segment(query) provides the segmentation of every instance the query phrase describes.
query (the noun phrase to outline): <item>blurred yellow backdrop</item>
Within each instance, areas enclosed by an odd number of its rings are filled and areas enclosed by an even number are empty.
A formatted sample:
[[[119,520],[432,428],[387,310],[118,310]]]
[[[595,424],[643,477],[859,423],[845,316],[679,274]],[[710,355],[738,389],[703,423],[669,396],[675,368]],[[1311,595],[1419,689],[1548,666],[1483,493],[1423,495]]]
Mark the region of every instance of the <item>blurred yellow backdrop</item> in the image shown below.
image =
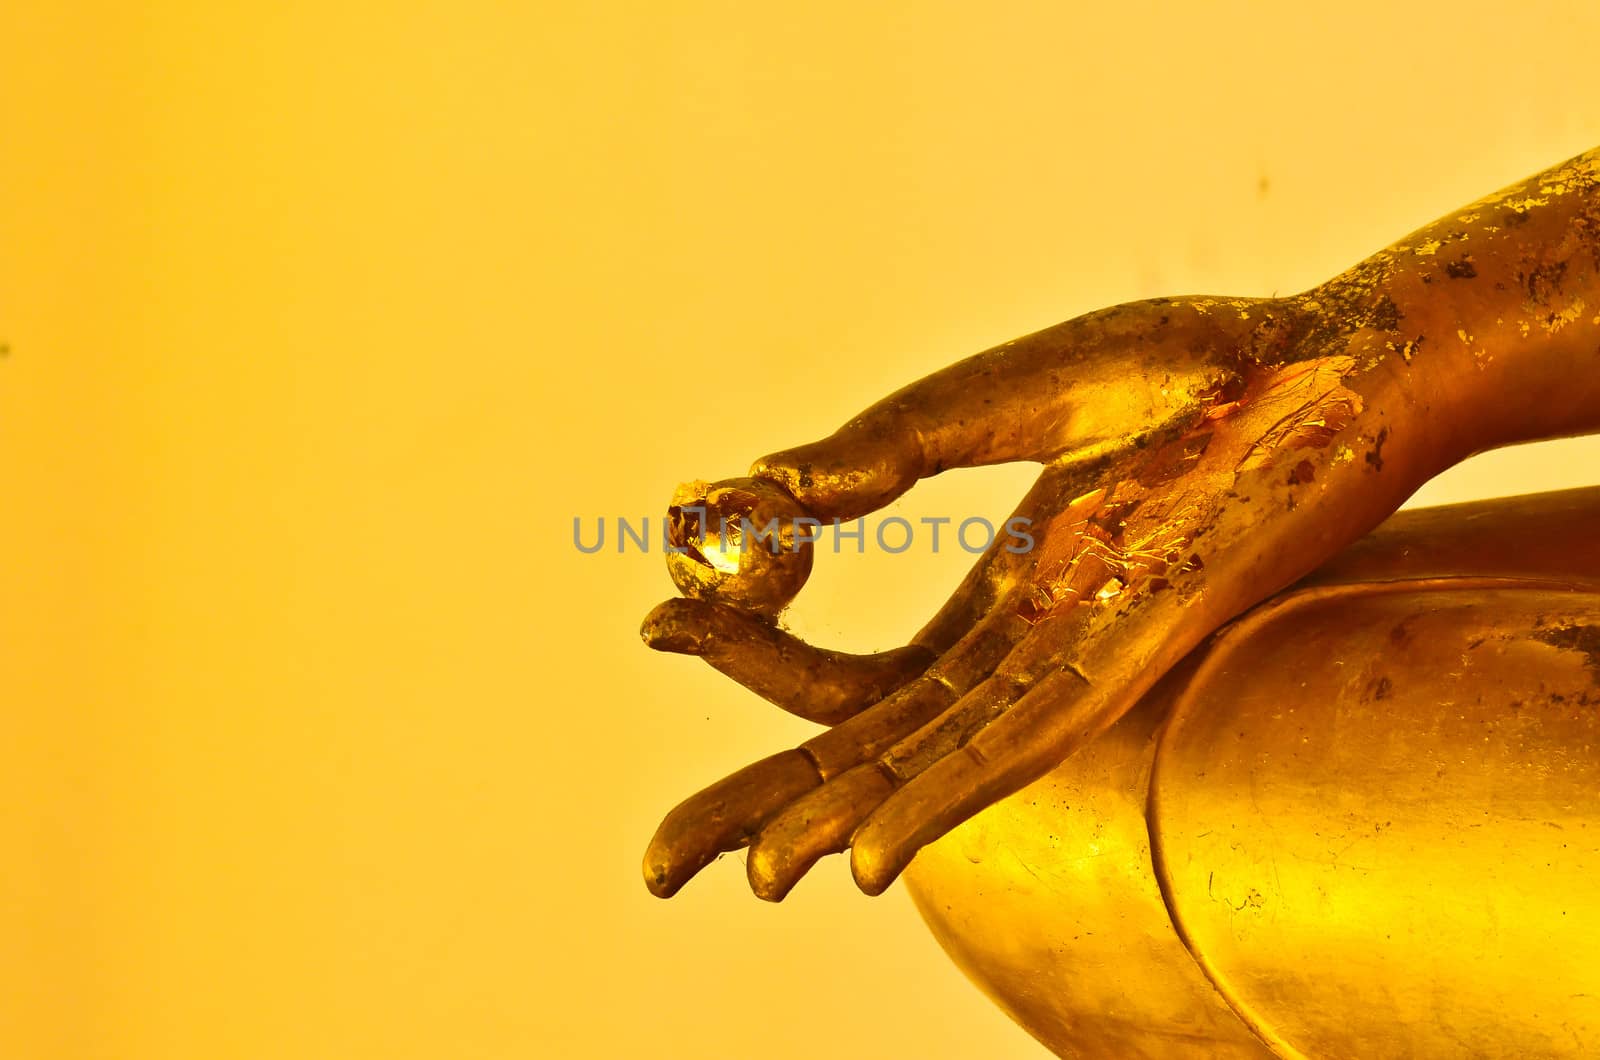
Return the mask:
[[[959,356],[1103,304],[1158,294],[1288,292],[1311,284],[1452,207],[1600,142],[1593,73],[1600,7],[1352,3],[1325,12],[1251,5],[1120,7],[829,4],[784,12],[736,5],[19,3],[0,15],[0,620],[0,1056],[45,1058],[652,1057],[836,1056],[1031,1057],[1042,1051],[967,985],[924,932],[902,891],[862,899],[842,864],[823,867],[781,908],[749,897],[738,856],[726,857],[669,904],[646,896],[637,861],[662,811],[700,785],[809,731],[691,661],[647,652],[636,623],[670,588],[659,556],[577,553],[571,520],[658,513],[678,479],[739,473],[754,455],[820,435],[878,396]],[[823,556],[793,621],[832,646],[882,648],[908,637],[961,575],[965,555]],[[1593,440],[1501,453],[1458,469],[1426,491],[1434,501],[1597,482]],[[960,473],[916,490],[899,512],[1004,515],[1032,476],[1010,468]]]

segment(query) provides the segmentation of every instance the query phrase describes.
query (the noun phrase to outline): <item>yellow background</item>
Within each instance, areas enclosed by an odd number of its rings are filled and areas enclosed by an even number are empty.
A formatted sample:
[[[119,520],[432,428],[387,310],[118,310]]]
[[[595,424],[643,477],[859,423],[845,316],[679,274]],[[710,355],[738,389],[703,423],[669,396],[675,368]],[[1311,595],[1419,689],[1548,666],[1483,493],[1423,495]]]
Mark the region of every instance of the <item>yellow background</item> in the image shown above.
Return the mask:
[[[922,929],[903,892],[862,899],[835,858],[778,908],[748,897],[738,856],[724,858],[669,904],[646,896],[637,861],[661,812],[700,785],[809,732],[697,664],[640,647],[637,620],[670,589],[658,555],[578,554],[571,519],[658,513],[678,479],[736,474],[759,453],[820,435],[880,395],[961,355],[1100,305],[1156,294],[1288,292],[1314,283],[1442,212],[1600,142],[1594,63],[1600,8],[1361,3],[1314,15],[1286,5],[1076,9],[1062,5],[653,5],[12,3],[0,8],[0,369],[0,1056],[86,1058],[1035,1056],[1041,1051],[965,983]],[[967,556],[822,556],[794,624],[829,644],[865,650],[903,641],[956,582]],[[1500,453],[1429,487],[1434,501],[1594,482],[1599,444]],[[901,514],[1005,514],[1031,475],[1014,468],[960,473],[917,490]]]

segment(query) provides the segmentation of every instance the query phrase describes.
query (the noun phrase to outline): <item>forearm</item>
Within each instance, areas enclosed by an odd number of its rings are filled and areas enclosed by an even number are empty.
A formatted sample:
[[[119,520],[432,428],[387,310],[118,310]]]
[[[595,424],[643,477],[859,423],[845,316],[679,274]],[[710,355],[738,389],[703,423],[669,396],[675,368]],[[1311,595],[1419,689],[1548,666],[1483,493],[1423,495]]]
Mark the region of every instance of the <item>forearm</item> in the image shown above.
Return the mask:
[[[1597,148],[1441,218],[1303,297],[1360,305],[1390,331],[1382,339],[1383,354],[1450,419],[1440,434],[1450,463],[1480,449],[1522,441],[1600,431],[1600,152]]]

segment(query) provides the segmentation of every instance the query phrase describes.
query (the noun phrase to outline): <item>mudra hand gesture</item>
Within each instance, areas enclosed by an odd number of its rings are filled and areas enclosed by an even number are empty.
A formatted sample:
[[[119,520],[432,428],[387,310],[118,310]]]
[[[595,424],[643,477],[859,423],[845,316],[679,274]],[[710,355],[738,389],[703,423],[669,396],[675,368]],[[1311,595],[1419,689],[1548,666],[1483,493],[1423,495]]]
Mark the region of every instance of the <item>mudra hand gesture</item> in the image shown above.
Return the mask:
[[[760,760],[692,796],[667,815],[645,855],[646,884],[666,897],[721,853],[747,846],[751,889],[779,900],[820,857],[849,848],[855,881],[869,894],[884,891],[923,845],[1042,775],[1121,716],[1178,660],[1226,621],[1309,572],[1388,516],[1428,478],[1480,448],[1600,428],[1600,152],[1591,152],[1448,216],[1307,293],[1280,299],[1179,298],[1142,301],[1091,313],[959,362],[878,402],[827,439],[757,460],[748,479],[690,488],[676,500],[684,555],[671,558],[690,597],[666,602],[645,619],[643,637],[654,648],[697,655],[791,712],[833,726],[800,746]],[[711,520],[680,517],[698,499],[709,513],[851,519],[884,506],[920,480],[947,468],[1036,460],[1044,470],[1015,513],[1029,520],[1033,548],[1019,552],[1001,535],[911,645],[873,656],[847,655],[810,647],[779,629],[771,615],[797,591],[811,562],[806,552],[719,569],[702,550]]]

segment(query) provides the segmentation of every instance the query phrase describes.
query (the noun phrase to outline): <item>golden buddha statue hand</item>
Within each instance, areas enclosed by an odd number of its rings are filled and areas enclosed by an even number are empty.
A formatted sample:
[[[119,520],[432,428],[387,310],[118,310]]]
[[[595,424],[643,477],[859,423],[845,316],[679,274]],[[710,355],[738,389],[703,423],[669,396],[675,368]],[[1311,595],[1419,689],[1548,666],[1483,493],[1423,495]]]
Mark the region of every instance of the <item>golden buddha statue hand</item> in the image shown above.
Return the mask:
[[[981,809],[1040,777],[1128,711],[1164,673],[1224,623],[1304,576],[1386,518],[1427,479],[1476,451],[1517,441],[1600,430],[1600,151],[1588,153],[1443,218],[1309,292],[1279,299],[1175,298],[1137,302],[1091,313],[954,364],[878,402],[827,439],[757,460],[747,480],[687,487],[675,501],[675,579],[691,596],[662,604],[644,621],[643,638],[654,648],[698,655],[789,711],[834,726],[803,744],[750,765],[683,802],[662,823],[645,856],[646,884],[667,897],[719,854],[748,845],[749,882],[758,896],[780,900],[819,857],[849,848],[858,886],[879,894],[921,848]],[[806,646],[776,626],[772,616],[799,588],[811,563],[802,536],[788,540],[792,557],[715,562],[711,514],[851,519],[883,506],[924,478],[947,468],[1035,460],[1045,468],[1015,513],[1030,521],[1031,550],[999,536],[943,609],[907,647],[874,656],[847,655]]]

